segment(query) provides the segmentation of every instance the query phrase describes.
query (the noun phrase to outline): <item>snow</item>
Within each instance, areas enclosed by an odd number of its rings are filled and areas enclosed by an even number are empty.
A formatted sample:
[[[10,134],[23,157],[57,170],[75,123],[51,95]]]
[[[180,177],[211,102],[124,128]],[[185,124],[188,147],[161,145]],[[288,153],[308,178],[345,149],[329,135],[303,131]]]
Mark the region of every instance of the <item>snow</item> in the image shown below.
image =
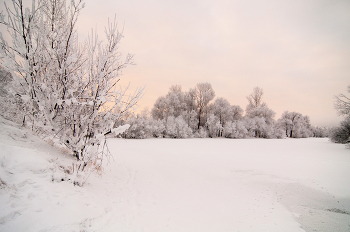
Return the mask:
[[[108,143],[113,159],[105,163],[102,177],[92,173],[84,187],[74,186],[71,182],[59,180],[64,175],[60,166],[72,165],[73,158],[52,147],[28,131],[13,123],[0,118],[0,231],[179,231],[269,231],[350,231],[350,151],[342,145],[332,143],[325,139],[283,139],[277,140],[255,139],[153,139],[137,140],[109,139]]]

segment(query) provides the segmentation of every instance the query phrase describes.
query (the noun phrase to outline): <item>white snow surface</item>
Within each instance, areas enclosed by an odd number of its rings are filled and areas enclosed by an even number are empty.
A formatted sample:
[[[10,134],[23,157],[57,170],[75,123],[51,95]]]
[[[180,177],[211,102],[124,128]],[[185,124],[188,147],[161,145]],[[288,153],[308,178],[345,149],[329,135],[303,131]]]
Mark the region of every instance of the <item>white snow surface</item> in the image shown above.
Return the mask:
[[[187,231],[192,232],[221,231],[266,231],[270,232],[315,231],[350,231],[350,150],[341,145],[332,143],[325,139],[284,139],[280,140],[250,139],[235,140],[231,139],[153,139],[137,140],[109,139],[108,143],[113,159],[105,163],[102,177],[92,173],[83,187],[75,186],[70,182],[58,179],[64,174],[59,167],[71,165],[74,159],[52,147],[22,127],[0,118],[0,231],[142,231],[146,232]]]

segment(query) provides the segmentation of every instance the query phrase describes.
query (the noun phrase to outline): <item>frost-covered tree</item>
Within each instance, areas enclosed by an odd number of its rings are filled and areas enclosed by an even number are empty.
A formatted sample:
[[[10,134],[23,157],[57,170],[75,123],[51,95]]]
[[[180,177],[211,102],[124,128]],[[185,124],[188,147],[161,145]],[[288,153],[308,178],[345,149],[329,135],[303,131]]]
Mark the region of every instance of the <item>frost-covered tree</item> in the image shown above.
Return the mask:
[[[182,117],[192,129],[198,130],[200,126],[204,126],[206,121],[206,116],[209,112],[208,103],[214,98],[215,94],[210,83],[198,83],[195,89],[190,89],[189,92],[182,92],[181,86],[176,85],[171,87],[167,95],[160,97],[157,99],[151,112],[153,118],[157,120],[167,120],[171,115],[175,118],[182,116]],[[196,123],[196,128],[194,128],[194,123]]]
[[[188,125],[192,130],[193,131],[195,131],[197,129],[198,121],[197,114],[195,110],[190,110],[192,111],[183,111],[181,116],[182,116],[185,121],[186,121]]]
[[[275,115],[275,112],[267,107],[265,104],[264,106],[260,106],[255,108],[250,109],[246,114],[247,117],[251,118],[260,117],[258,118],[263,118],[268,125],[272,125],[274,121],[273,119]]]
[[[152,109],[151,113],[153,118],[156,119],[162,120],[166,118],[167,118],[168,114],[166,113],[168,112],[167,107],[166,100],[164,96],[160,96],[156,101],[153,108]]]
[[[308,116],[304,116],[301,114],[302,113],[285,111],[277,122],[280,128],[284,130],[287,137],[296,138],[302,138],[302,137],[306,138],[312,136],[312,134],[310,120]]]
[[[155,119],[166,119],[170,116],[172,116],[176,117],[180,116],[183,111],[186,111],[187,107],[185,100],[185,93],[182,92],[181,87],[182,86],[176,85],[175,86],[171,86],[169,91],[167,95],[165,96],[159,97],[156,101],[152,110],[152,117]]]
[[[203,127],[199,127],[201,128],[195,132],[193,136],[196,138],[207,138],[209,137],[208,132],[208,130]]]
[[[335,102],[334,106],[340,116],[345,116],[344,120],[341,123],[339,127],[333,128],[330,132],[330,140],[336,143],[349,143],[350,139],[350,98],[344,95],[345,94],[340,94],[339,96],[335,96]],[[348,87],[348,91],[350,94],[350,84]]]
[[[254,137],[260,137],[269,138],[273,137],[273,132],[272,128],[274,121],[275,112],[267,107],[266,103],[262,102],[263,91],[260,87],[255,87],[253,93],[247,97],[249,103],[246,108],[246,117],[250,119],[246,121],[248,132],[254,132]]]
[[[163,138],[165,136],[166,132],[166,128],[164,124],[164,120],[157,120],[150,118],[150,124],[152,136],[156,138]]]
[[[216,137],[221,136],[221,132],[223,128],[218,117],[211,113],[212,114],[209,114],[206,124],[209,133],[209,137],[213,138]]]
[[[5,5],[5,11],[7,15],[1,15],[0,23],[7,27],[7,35],[12,41],[7,41],[4,36],[0,38],[0,49],[2,65],[14,75],[15,82],[20,84],[21,88],[18,92],[25,106],[23,122],[42,133],[47,133],[52,140],[58,138],[58,142],[71,150],[78,160],[82,161],[82,170],[88,163],[98,159],[100,153],[90,147],[98,147],[105,134],[111,132],[116,119],[132,109],[142,95],[142,89],[136,91],[134,95],[126,95],[127,88],[118,88],[121,70],[133,62],[133,56],[129,55],[123,60],[118,49],[122,35],[118,30],[116,21],[110,22],[105,30],[106,43],[102,43],[95,33],[91,33],[86,44],[79,43],[77,35],[76,26],[79,14],[84,6],[83,1],[48,0],[32,1],[32,9],[25,8],[21,0],[12,0],[12,7]]]
[[[348,116],[350,116],[350,97],[345,96],[344,94],[339,94],[341,95],[335,96],[335,101],[334,106],[337,111],[339,115]],[[350,94],[350,84],[347,88],[347,92],[349,92]]]
[[[249,123],[246,125],[248,125],[252,126],[248,129],[250,131],[254,131],[254,136],[256,137],[271,138],[272,136],[272,132],[271,132],[273,124],[274,124],[274,120],[273,118],[275,114],[275,112],[270,109],[265,105],[264,106],[260,106],[258,107],[252,108],[247,112],[246,117],[250,119]]]
[[[226,99],[222,98],[217,98],[212,105],[211,110],[212,113],[219,119],[219,123],[223,126],[225,126],[225,123],[232,120],[233,115],[232,108],[230,104]]]
[[[148,113],[147,109],[146,109],[136,116],[133,115],[127,119],[127,124],[131,126],[126,130],[124,136],[125,138],[140,139],[144,139],[153,135],[152,130],[153,129],[151,120]]]
[[[197,109],[198,125],[197,127],[199,130],[200,126],[205,125],[206,121],[206,117],[208,112],[208,105],[210,101],[214,99],[215,95],[215,93],[210,83],[198,83],[195,89],[195,96]]]
[[[329,128],[326,127],[312,126],[312,130],[311,128],[314,137],[321,138],[328,137],[329,135]]]
[[[246,111],[248,111],[253,108],[262,107],[266,105],[263,101],[262,103],[263,91],[263,89],[259,87],[255,87],[252,93],[248,96],[247,95],[247,99],[249,103],[247,106]]]
[[[340,126],[338,127],[332,128],[330,131],[330,140],[335,143],[343,143],[341,144],[349,143],[350,139],[350,117],[346,117],[345,120],[341,121]]]
[[[185,102],[187,107],[187,111],[189,112],[198,110],[197,109],[196,96],[196,89],[191,88],[188,92],[185,92]]]
[[[240,106],[234,105],[232,106],[231,107],[231,114],[232,118],[231,119],[232,121],[241,120],[243,117],[243,110]]]
[[[179,116],[176,118],[173,116],[169,116],[171,117],[168,117],[165,125],[166,131],[166,136],[172,138],[187,138],[192,136],[192,131],[189,127],[185,120],[181,117],[183,116]]]
[[[227,138],[245,138],[248,134],[244,121],[239,121],[237,120],[233,122],[228,122],[223,129],[224,133],[224,136]]]

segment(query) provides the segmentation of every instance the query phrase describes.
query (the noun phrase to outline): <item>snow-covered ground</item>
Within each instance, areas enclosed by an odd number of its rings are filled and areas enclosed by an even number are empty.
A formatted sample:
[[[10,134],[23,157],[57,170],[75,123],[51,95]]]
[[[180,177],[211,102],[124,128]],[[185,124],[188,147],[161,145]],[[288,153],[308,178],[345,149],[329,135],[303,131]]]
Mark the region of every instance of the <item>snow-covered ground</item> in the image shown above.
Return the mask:
[[[117,139],[108,139],[109,147],[114,159],[105,165],[102,177],[92,174],[83,188],[66,181],[60,182],[58,177],[63,174],[59,166],[69,166],[75,159],[56,150],[26,130],[0,118],[0,231],[146,231],[153,232],[180,231],[199,232],[212,231],[277,231],[350,231],[350,150],[341,145],[332,143],[325,139],[285,139],[281,140],[249,139],[236,140],[228,139],[188,139],[184,140],[164,139],[129,140]]]

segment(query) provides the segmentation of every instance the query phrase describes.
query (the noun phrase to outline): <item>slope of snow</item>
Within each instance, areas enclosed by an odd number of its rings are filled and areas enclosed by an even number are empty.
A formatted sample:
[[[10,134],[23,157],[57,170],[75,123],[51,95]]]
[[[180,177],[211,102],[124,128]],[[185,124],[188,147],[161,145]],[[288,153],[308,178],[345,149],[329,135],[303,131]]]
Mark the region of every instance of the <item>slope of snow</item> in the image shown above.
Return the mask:
[[[350,151],[342,145],[334,144],[325,139],[294,139],[274,140],[252,139],[237,140],[225,139],[188,139],[184,140],[164,139],[129,140],[117,139],[109,139],[109,148],[113,155],[113,160],[105,164],[102,177],[92,174],[83,188],[76,186],[69,182],[59,180],[64,174],[60,166],[69,166],[75,159],[56,150],[24,129],[0,118],[0,231],[193,231],[350,231]]]

